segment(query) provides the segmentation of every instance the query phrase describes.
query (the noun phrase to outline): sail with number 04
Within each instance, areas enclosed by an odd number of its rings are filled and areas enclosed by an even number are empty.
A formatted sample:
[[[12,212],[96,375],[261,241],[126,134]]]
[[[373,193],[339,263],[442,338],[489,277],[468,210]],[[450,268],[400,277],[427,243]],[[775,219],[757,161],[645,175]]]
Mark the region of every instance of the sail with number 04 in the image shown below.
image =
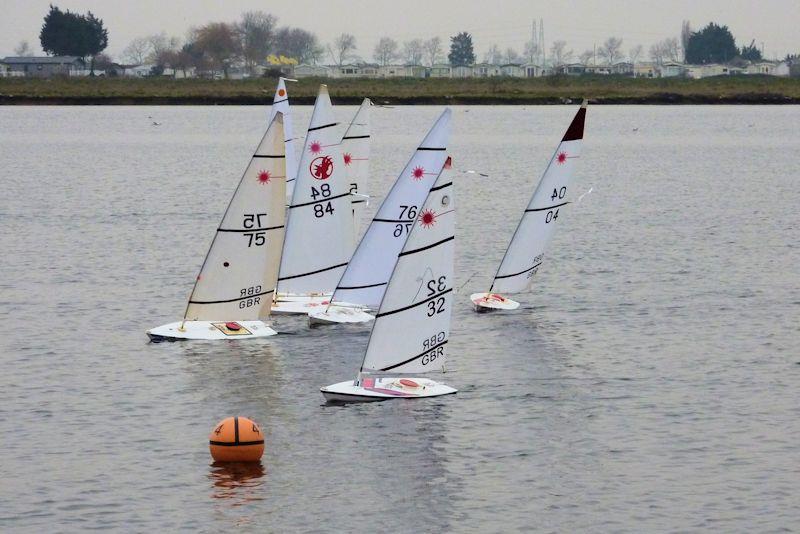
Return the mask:
[[[521,219],[495,276],[489,293],[475,293],[470,297],[477,311],[506,310],[519,308],[519,303],[503,296],[502,293],[517,293],[527,290],[532,282],[532,278],[542,263],[547,246],[552,237],[559,217],[563,215],[564,207],[570,203],[567,193],[570,187],[576,161],[580,156],[587,105],[585,99],[556,150]]]
[[[183,321],[154,328],[147,332],[151,340],[206,339],[239,339],[274,335],[275,331],[262,322],[269,316],[284,236],[285,202],[286,195],[284,117],[279,111],[271,121],[266,133],[253,156],[233,196],[216,233],[191,293]]]
[[[443,371],[445,362],[453,302],[455,223],[455,205],[450,166],[445,166],[422,203],[399,253],[394,256],[395,264],[377,313],[358,379],[331,385],[320,390],[328,401],[371,401],[395,398],[421,398],[455,393],[456,389],[429,379],[406,375]]]

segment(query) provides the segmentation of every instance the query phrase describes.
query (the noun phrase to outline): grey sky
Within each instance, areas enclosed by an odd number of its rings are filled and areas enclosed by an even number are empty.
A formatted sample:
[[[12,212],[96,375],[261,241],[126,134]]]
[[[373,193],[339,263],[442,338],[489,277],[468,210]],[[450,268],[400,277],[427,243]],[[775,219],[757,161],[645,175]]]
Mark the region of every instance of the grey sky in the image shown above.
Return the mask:
[[[278,22],[314,31],[325,44],[341,32],[348,32],[356,35],[359,55],[371,59],[374,45],[381,36],[387,35],[399,40],[440,36],[447,47],[450,35],[462,30],[472,32],[479,60],[491,44],[522,50],[524,42],[529,39],[531,19],[544,18],[547,47],[556,39],[564,39],[576,55],[613,35],[623,38],[625,52],[638,43],[644,45],[646,52],[652,42],[679,35],[682,19],[689,19],[695,30],[711,21],[728,25],[740,45],[753,39],[764,44],[767,57],[782,57],[787,53],[800,53],[800,0],[549,0],[481,0],[287,0],[283,2],[254,0],[0,0],[0,57],[10,55],[20,40],[27,39],[39,53],[38,33],[50,3],[78,12],[92,11],[106,22],[110,37],[108,53],[117,57],[132,38],[162,31],[183,37],[187,28],[211,21],[233,21],[245,10],[262,10],[280,17]]]

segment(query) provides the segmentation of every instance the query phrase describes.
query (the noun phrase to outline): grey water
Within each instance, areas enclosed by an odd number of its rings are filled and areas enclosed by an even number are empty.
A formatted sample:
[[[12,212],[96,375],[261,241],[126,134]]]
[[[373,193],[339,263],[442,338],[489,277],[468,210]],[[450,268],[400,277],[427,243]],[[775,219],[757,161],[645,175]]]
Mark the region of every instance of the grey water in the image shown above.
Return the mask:
[[[572,194],[575,202],[560,214],[558,231],[531,290],[516,313],[477,315],[469,308],[469,293],[485,291],[529,196],[573,114],[575,107],[455,107],[452,152],[455,168],[489,174],[458,173],[457,282],[446,382],[460,389],[456,396],[360,405],[325,405],[317,388],[355,376],[370,327],[307,328],[305,318],[274,318],[279,337],[247,342],[148,344],[145,329],[179,319],[214,230],[248,158],[266,126],[267,107],[1,107],[0,117],[0,530],[8,532],[110,530],[321,532],[576,532],[791,531],[800,523],[800,198],[800,107],[590,107],[584,145]],[[372,213],[441,107],[398,107],[373,109]],[[215,422],[230,415],[247,415],[263,425],[267,448],[260,466],[241,471],[212,465],[206,441]],[[303,132],[311,108],[295,107],[295,132]],[[339,120],[347,121],[356,108],[338,107]]]

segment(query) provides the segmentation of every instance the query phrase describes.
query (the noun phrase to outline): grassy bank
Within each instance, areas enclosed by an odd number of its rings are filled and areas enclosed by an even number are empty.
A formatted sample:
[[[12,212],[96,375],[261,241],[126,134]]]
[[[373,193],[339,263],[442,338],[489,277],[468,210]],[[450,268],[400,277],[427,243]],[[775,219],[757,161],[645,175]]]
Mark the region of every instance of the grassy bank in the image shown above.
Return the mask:
[[[599,104],[800,104],[800,79],[779,78],[763,76],[718,77],[699,80],[669,79],[637,79],[605,76],[559,77],[531,79],[495,78],[471,79],[358,79],[342,80],[305,79],[290,86],[290,96],[295,103],[312,103],[319,83],[328,83],[334,103],[357,104],[365,95],[380,103],[405,104],[555,104],[587,97]],[[275,81],[269,79],[247,80],[197,80],[88,78],[47,80],[0,78],[0,104],[265,104],[271,102]]]

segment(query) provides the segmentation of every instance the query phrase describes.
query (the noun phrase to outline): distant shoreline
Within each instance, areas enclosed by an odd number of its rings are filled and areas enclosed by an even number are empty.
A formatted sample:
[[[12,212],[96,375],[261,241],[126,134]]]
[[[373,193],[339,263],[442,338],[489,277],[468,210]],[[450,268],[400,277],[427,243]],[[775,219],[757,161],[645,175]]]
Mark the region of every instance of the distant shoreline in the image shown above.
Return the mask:
[[[610,76],[552,77],[527,79],[519,78],[415,79],[304,79],[288,86],[290,98],[294,104],[313,104],[319,83],[327,83],[334,104],[357,104],[368,95],[376,104],[399,105],[540,105],[577,104],[585,97],[595,104],[620,105],[690,105],[694,104],[757,105],[773,105],[800,104],[800,79],[752,75],[748,76],[729,76],[692,80],[672,78],[662,79],[638,79]],[[0,78],[0,105],[270,105],[276,81],[271,79],[239,80],[195,80],[106,78],[43,79]]]

